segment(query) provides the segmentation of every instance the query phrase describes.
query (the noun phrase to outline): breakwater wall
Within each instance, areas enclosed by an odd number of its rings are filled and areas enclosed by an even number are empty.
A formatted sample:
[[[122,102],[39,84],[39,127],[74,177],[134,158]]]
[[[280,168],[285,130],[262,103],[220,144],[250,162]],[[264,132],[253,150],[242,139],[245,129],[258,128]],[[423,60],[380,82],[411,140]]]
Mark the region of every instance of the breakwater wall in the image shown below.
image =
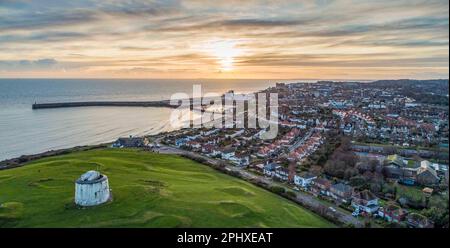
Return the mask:
[[[71,102],[49,103],[36,103],[32,105],[32,109],[44,109],[57,108],[80,107],[104,106],[111,106],[118,107],[116,106],[133,107],[160,107],[177,108],[179,105],[170,105],[170,100],[162,100],[160,101],[102,101],[80,102]]]

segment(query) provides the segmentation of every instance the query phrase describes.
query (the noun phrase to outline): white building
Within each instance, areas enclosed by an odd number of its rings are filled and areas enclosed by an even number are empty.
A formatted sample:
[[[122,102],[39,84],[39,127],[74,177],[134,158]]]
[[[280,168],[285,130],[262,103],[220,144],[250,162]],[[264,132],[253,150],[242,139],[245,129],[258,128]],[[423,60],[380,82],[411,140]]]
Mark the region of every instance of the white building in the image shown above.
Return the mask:
[[[300,187],[305,188],[309,187],[312,181],[317,177],[309,173],[305,173],[300,175],[295,175],[294,178],[294,184]]]
[[[268,164],[264,166],[264,170],[263,171],[264,175],[271,177],[273,177],[275,174],[275,170],[278,165],[273,163],[269,163],[271,164]]]
[[[280,180],[283,181],[287,181],[289,177],[289,171],[288,169],[281,166],[277,166],[275,169],[275,174],[274,176]]]
[[[88,171],[82,175],[75,183],[75,204],[82,206],[93,206],[101,204],[107,202],[111,197],[109,185],[107,176],[103,175],[96,171]]]
[[[354,210],[362,211],[370,214],[375,213],[376,213],[379,208],[379,204],[378,199],[373,193],[367,190],[364,190],[360,192],[355,192],[353,193],[351,205],[356,209]]]
[[[227,148],[220,151],[221,157],[222,159],[229,160],[233,160],[235,156],[235,149],[234,149],[230,147],[231,148]]]

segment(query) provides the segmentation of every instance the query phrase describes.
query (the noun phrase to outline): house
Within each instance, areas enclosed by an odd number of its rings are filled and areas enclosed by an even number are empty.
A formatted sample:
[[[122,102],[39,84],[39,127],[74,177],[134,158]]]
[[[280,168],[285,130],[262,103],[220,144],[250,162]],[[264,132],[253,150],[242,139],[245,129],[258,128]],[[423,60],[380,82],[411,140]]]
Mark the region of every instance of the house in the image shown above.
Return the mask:
[[[190,139],[186,138],[180,138],[175,140],[175,145],[178,147],[180,147],[186,144]]]
[[[237,166],[248,166],[250,163],[250,158],[249,156],[241,155],[235,155],[228,160],[232,161],[230,162]]]
[[[331,182],[329,180],[322,178],[317,178],[313,180],[312,179],[311,187],[312,185],[311,189],[312,193],[316,195],[324,195],[328,196],[330,194],[329,191],[331,186]]]
[[[240,164],[238,165],[243,166],[248,166],[250,163],[250,157],[248,156],[243,156],[239,157],[240,159]]]
[[[343,203],[345,203],[350,202],[352,197],[353,189],[351,186],[341,183],[337,183],[339,184],[335,184],[330,187],[330,194],[334,199]]]
[[[401,175],[398,182],[402,184],[412,186],[416,184],[417,168],[413,168],[405,167],[406,168],[401,168]]]
[[[406,166],[405,165],[403,161],[404,159],[398,155],[394,154],[395,155],[391,155],[387,156],[385,163],[385,170],[387,174],[388,177],[393,178],[402,178],[404,173],[402,169]]]
[[[112,147],[119,148],[131,148],[142,147],[147,146],[149,142],[148,141],[146,138],[136,137],[131,137],[131,136],[127,138],[120,138],[112,144]]]
[[[220,156],[221,158],[221,151],[214,145],[211,149],[211,150],[208,154],[208,156],[212,157],[216,157]]]
[[[386,157],[387,166],[400,167],[404,167],[404,158],[396,154],[392,155],[390,155]]]
[[[235,149],[234,149],[230,147],[226,148],[225,148],[220,151],[220,152],[222,159],[231,160],[233,157],[234,159],[235,153]]]
[[[416,178],[414,177],[403,177],[401,178],[400,178],[398,182],[402,184],[410,186],[414,186],[416,183]]]
[[[264,166],[264,170],[263,171],[264,175],[271,177],[273,177],[275,174],[275,170],[278,165],[274,163],[269,163],[271,164],[268,164]]]
[[[429,186],[435,185],[439,183],[440,179],[437,174],[437,173],[432,167],[421,165],[421,167],[417,170],[417,174],[416,179],[419,184]]]
[[[188,141],[185,145],[193,149],[200,149],[202,147],[199,142],[195,141]]]
[[[350,134],[353,130],[353,128],[351,124],[349,123],[344,127],[343,132],[346,134]]]
[[[279,166],[275,168],[275,178],[279,179],[281,181],[286,181],[288,180],[289,170],[287,168],[280,166]]]
[[[264,164],[257,164],[253,166],[255,169],[261,172],[264,172]]]
[[[448,165],[433,163],[432,166],[436,171],[439,176],[441,177],[445,177],[445,175],[448,171]]]
[[[194,136],[188,136],[176,139],[175,141],[175,145],[178,147],[180,147],[186,145],[187,142],[197,139],[200,135],[196,135]]]
[[[212,144],[203,144],[201,148],[201,152],[207,154],[212,154],[215,150],[214,148],[216,147]]]
[[[375,213],[378,209],[379,208],[378,199],[373,193],[367,190],[362,190],[364,191],[355,191],[352,196],[352,200],[351,204],[355,209],[356,210],[362,211],[370,214]]]
[[[378,211],[378,215],[383,218],[389,222],[393,222],[398,223],[404,220],[408,213],[407,211],[401,208],[401,207],[394,204],[388,204],[387,206],[383,207],[381,207]]]
[[[420,167],[425,167],[423,168],[429,167],[435,169],[435,168],[432,163],[427,160],[422,160],[420,163]]]
[[[418,228],[433,228],[435,224],[426,217],[420,214],[416,213],[412,213],[408,215],[406,219],[406,222],[409,227]]]
[[[242,129],[240,130],[239,130],[232,134],[228,134],[224,136],[227,138],[234,138],[243,134],[244,134],[245,130],[246,129]]]
[[[308,188],[311,184],[313,180],[317,178],[318,177],[308,172],[303,172],[305,173],[297,174],[294,177],[294,184],[300,187],[304,188]]]

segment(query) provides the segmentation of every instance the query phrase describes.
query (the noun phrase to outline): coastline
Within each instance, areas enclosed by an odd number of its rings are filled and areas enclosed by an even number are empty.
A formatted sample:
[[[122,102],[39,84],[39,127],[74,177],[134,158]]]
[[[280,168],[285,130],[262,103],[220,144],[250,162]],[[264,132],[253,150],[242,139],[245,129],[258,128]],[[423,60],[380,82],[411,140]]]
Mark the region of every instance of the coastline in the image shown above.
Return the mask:
[[[26,163],[40,159],[55,156],[62,155],[74,152],[81,151],[86,151],[104,148],[106,148],[112,143],[101,143],[103,144],[93,145],[76,146],[69,148],[64,148],[55,150],[51,150],[36,154],[24,155],[17,157],[0,161],[0,170],[4,170],[16,168],[24,166]]]
[[[94,101],[72,102],[36,103],[32,104],[32,110],[48,109],[88,107],[140,107],[163,108],[178,108],[180,105],[171,105],[169,100],[162,100],[158,101]],[[114,142],[109,141],[107,142],[102,142],[98,144],[93,144],[79,145],[66,148],[56,149],[49,150],[37,153],[27,154],[5,159],[0,161],[0,170],[3,170],[15,168],[23,166],[25,163],[39,159],[54,156],[61,155],[76,151],[84,151],[96,149],[105,148]],[[162,131],[149,136],[156,136],[168,131]],[[149,135],[139,135],[136,137],[143,137]],[[192,104],[193,97],[188,99]],[[253,93],[254,94],[264,90],[260,90]],[[224,97],[222,94],[222,100],[224,104]],[[202,110],[205,112],[212,112],[208,110]],[[114,137],[117,139],[121,137]],[[175,129],[175,131],[180,129]]]

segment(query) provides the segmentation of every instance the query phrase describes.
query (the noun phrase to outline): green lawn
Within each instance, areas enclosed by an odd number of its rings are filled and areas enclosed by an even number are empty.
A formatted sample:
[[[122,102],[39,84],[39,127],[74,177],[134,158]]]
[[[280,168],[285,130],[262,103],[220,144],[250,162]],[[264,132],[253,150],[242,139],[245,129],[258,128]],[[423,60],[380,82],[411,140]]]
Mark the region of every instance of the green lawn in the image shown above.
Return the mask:
[[[243,181],[221,173],[206,166],[178,156],[157,154],[136,150],[104,149],[79,152],[39,160],[19,168],[0,171],[0,227],[333,227],[331,223],[287,200]],[[84,172],[91,169],[99,170],[108,176],[114,200],[101,206],[82,209],[73,204],[74,190],[74,181]]]
[[[394,187],[397,187],[397,197],[405,197],[405,196],[416,200],[424,202],[425,201],[425,197],[422,191],[423,187],[417,186],[407,186],[398,184]],[[443,194],[437,193],[433,193],[429,201],[429,207],[444,208],[448,208],[448,192],[447,192]],[[412,211],[416,211],[418,210],[410,209],[408,210]]]
[[[400,196],[407,195],[418,199],[422,198],[423,194],[422,191],[423,187],[415,186],[410,186],[398,184],[396,184],[395,187],[397,187],[397,195]]]

